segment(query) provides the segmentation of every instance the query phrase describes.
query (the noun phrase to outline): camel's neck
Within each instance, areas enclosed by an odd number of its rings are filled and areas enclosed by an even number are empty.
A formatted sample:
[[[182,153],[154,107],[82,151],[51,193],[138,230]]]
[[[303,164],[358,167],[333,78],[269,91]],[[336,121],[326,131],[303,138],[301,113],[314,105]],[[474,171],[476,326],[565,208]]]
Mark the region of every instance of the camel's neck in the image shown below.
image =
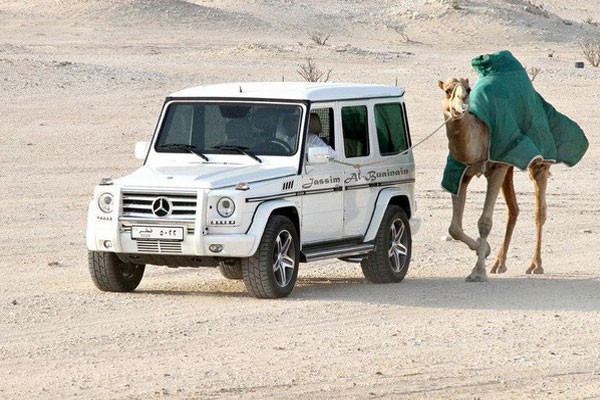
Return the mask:
[[[472,114],[467,112],[464,116],[456,120],[451,120],[446,123],[446,127],[449,152],[456,161],[469,165],[486,161],[488,156],[489,134],[487,127],[484,123]]]

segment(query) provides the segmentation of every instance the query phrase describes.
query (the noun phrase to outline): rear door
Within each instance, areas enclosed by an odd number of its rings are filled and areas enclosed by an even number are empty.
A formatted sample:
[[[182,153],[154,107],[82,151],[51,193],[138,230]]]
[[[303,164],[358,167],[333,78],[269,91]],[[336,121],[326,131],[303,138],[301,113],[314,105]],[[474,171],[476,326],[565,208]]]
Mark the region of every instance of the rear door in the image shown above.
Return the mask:
[[[347,103],[341,107],[344,147],[344,220],[343,233],[344,237],[362,237],[370,223],[379,192],[386,187],[397,186],[407,181],[412,173],[412,155],[402,153],[410,145],[407,128],[405,122],[403,105],[400,99],[376,99],[361,103]]]
[[[366,230],[376,198],[376,194],[370,186],[370,164],[376,160],[376,155],[373,150],[369,132],[372,128],[370,122],[372,110],[368,102],[362,101],[354,101],[340,103],[341,132],[342,136],[343,148],[340,152],[340,158],[343,163],[344,173],[344,209],[343,234],[344,238],[349,239],[355,237],[360,239]]]

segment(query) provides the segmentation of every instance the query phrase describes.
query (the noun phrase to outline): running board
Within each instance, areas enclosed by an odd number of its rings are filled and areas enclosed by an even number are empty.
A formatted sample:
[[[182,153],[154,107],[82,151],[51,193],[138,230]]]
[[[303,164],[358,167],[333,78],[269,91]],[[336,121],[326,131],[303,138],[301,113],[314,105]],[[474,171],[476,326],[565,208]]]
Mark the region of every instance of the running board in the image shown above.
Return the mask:
[[[314,261],[331,258],[344,258],[360,256],[365,256],[374,249],[374,244],[370,243],[363,243],[359,244],[335,246],[311,248],[302,250],[301,258],[306,262]]]

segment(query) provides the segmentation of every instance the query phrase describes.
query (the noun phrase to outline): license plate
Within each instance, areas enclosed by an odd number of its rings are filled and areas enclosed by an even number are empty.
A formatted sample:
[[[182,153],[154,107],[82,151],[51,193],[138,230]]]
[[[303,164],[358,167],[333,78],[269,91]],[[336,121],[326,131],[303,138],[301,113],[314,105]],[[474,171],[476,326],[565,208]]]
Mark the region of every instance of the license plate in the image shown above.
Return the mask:
[[[184,227],[175,227],[153,226],[132,226],[131,234],[131,238],[135,240],[161,240],[182,241],[184,238]]]

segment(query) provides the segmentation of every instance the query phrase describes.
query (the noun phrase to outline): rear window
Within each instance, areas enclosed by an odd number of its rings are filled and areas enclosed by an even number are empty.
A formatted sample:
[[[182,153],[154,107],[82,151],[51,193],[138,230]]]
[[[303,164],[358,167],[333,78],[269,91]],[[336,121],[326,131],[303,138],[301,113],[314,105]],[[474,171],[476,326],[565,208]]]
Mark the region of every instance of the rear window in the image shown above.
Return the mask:
[[[385,104],[377,104],[374,108],[379,150],[382,155],[396,154],[405,150],[408,148],[407,143],[406,131],[403,118],[402,107],[400,103],[387,103]]]

